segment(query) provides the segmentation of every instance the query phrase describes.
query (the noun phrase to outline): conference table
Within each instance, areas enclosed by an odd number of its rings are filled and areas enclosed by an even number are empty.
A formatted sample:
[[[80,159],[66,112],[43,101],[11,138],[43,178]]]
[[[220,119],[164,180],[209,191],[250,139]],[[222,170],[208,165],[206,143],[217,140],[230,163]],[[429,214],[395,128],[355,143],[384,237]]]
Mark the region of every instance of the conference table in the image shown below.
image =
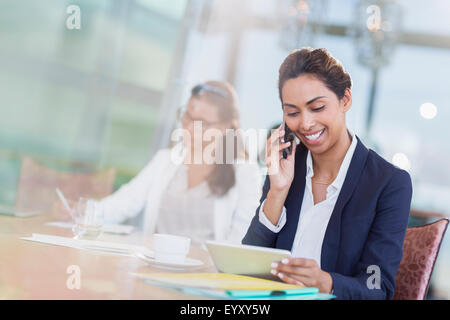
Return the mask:
[[[86,250],[22,240],[21,237],[29,237],[33,233],[37,233],[68,237],[73,237],[71,229],[49,226],[44,223],[55,220],[45,216],[39,216],[24,218],[4,216],[0,216],[0,299],[65,299],[69,300],[80,299],[168,299],[172,300],[185,299],[208,299],[197,295],[189,295],[178,290],[151,285],[136,277],[133,273],[202,272],[217,272],[207,251],[198,246],[191,246],[188,257],[203,261],[203,265],[192,270],[186,271],[169,271],[150,266],[147,262],[136,257],[119,255],[96,251]],[[129,235],[103,234],[96,240],[144,245],[151,249],[151,237],[147,237],[138,231]],[[69,266],[78,266],[80,273],[80,285],[79,289],[67,285],[69,277],[73,274]]]

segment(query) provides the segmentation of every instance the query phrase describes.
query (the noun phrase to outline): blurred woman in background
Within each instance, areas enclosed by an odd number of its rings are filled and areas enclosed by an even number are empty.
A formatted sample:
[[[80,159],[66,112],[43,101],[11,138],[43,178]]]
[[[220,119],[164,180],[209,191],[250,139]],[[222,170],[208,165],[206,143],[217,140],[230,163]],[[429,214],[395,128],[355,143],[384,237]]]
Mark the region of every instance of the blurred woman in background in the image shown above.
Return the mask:
[[[193,88],[186,108],[183,112],[181,118],[184,140],[171,148],[160,150],[137,176],[114,193],[100,201],[104,206],[106,220],[111,223],[120,223],[144,211],[143,229],[145,233],[165,233],[190,237],[194,243],[200,243],[206,240],[226,241],[240,243],[250,223],[254,210],[258,205],[261,189],[259,168],[257,164],[245,163],[245,152],[238,153],[237,145],[243,145],[240,137],[234,136],[232,149],[228,147],[231,141],[225,141],[225,130],[230,129],[239,130],[237,93],[229,83],[216,81],[209,81]],[[213,154],[221,151],[224,159],[233,152],[231,163],[204,161],[204,151],[212,143],[226,149],[222,150],[214,150]],[[223,143],[205,141],[204,134],[209,129],[222,133]],[[201,131],[195,128],[195,124],[201,127]],[[175,161],[178,157],[182,161]],[[237,160],[242,160],[238,165]]]

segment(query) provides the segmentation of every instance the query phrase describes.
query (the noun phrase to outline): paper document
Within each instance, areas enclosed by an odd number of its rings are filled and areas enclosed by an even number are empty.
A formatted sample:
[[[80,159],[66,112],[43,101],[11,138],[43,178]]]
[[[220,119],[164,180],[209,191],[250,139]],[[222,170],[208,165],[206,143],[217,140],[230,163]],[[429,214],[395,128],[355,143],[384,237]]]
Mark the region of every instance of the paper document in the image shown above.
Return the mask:
[[[102,227],[102,231],[107,233],[120,234],[131,234],[134,228],[133,226],[125,225],[117,225],[107,224]],[[54,221],[56,222],[47,222],[46,225],[51,226],[65,228],[72,228],[74,224],[72,223],[74,222]]]
[[[265,296],[258,296],[236,297],[232,296],[228,294],[224,291],[192,288],[180,288],[181,291],[187,294],[196,295],[218,299],[237,300],[329,300],[337,297],[331,294],[319,293],[310,293],[295,295],[287,295]]]
[[[123,243],[119,243],[102,241],[84,240],[43,234],[39,234],[33,233],[31,237],[21,237],[22,240],[32,241],[79,249],[87,250],[100,251],[106,253],[129,256],[134,256],[134,252],[139,252],[151,257],[153,257],[153,251],[143,246]]]
[[[308,288],[301,286],[297,286],[276,281],[262,279],[254,277],[222,273],[140,273],[134,275],[144,279],[156,282],[174,285],[181,287],[201,288],[205,289],[224,290],[228,291],[235,290],[283,290]]]
[[[245,276],[223,273],[131,273],[152,285],[156,285],[167,288],[180,290],[187,294],[197,295],[219,299],[233,299],[237,300],[242,299],[273,300],[328,300],[336,297],[333,295],[319,293],[317,288],[291,285],[281,282]]]

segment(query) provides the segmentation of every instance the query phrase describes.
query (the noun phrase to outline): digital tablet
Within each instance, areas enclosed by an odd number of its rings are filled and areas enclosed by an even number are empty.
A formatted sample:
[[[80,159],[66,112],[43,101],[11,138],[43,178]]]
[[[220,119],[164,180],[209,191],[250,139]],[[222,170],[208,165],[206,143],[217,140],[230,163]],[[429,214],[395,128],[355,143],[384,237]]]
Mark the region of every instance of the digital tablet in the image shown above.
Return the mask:
[[[267,276],[271,277],[271,264],[275,261],[279,261],[285,258],[291,257],[291,251],[286,250],[246,245],[240,245],[211,241],[207,241],[206,246],[218,271],[226,273],[246,275]]]

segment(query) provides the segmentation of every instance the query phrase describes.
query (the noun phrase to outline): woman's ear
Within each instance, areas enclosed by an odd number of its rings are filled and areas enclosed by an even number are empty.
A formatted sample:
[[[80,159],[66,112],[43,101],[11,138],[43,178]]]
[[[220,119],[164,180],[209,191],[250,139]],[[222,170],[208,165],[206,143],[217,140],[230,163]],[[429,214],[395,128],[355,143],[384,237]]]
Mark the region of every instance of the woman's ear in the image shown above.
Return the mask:
[[[344,95],[341,100],[341,104],[343,108],[343,111],[346,112],[351,108],[352,104],[352,95],[350,87],[349,89],[348,87],[345,91]]]

